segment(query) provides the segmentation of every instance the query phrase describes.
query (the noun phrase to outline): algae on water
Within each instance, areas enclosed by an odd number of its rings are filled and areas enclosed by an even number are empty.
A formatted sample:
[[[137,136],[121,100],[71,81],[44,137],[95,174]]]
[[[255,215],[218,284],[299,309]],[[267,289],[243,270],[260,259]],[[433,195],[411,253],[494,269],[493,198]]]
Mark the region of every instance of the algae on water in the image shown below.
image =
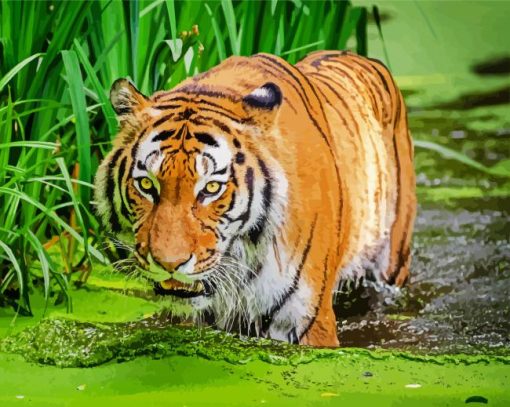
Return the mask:
[[[0,351],[4,352],[20,354],[28,361],[65,367],[92,367],[111,361],[125,361],[144,355],[160,358],[174,355],[202,357],[206,359],[226,361],[235,364],[244,364],[254,360],[260,360],[273,364],[296,364],[308,363],[314,360],[337,358],[344,360],[360,356],[376,359],[397,358],[441,364],[450,363],[462,363],[467,364],[496,361],[501,363],[510,364],[510,357],[502,356],[481,356],[453,355],[437,356],[415,355],[403,352],[375,351],[354,348],[342,349],[319,349],[256,338],[241,338],[232,334],[216,331],[210,328],[192,328],[170,325],[161,318],[154,317],[140,321],[123,323],[100,323],[80,322],[68,319],[45,319],[35,326],[7,338],[0,342]]]
[[[16,335],[7,338],[0,342],[0,351],[22,354],[29,361],[65,367],[87,367],[99,365],[112,360],[128,360],[140,355],[149,355],[157,358],[172,355],[199,356],[213,360],[224,360],[234,363],[244,363],[254,358],[275,362],[280,359],[286,362],[304,356],[310,351],[306,348],[301,348],[297,351],[286,344],[267,340],[259,340],[252,338],[240,339],[231,334],[215,331],[209,328],[189,328],[164,324],[156,317],[140,321],[124,323],[100,323],[80,322],[68,319],[45,319],[35,326],[28,328]]]

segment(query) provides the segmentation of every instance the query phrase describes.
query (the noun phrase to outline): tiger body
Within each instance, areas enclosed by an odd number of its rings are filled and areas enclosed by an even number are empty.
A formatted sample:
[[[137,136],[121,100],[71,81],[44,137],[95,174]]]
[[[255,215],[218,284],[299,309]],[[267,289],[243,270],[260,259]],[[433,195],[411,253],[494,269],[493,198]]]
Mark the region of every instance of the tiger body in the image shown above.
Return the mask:
[[[332,295],[341,279],[372,278],[379,282],[401,286],[407,280],[410,261],[409,248],[416,206],[412,143],[408,132],[406,111],[403,98],[383,64],[346,52],[323,51],[311,54],[294,66],[275,56],[260,54],[250,57],[232,57],[207,72],[186,80],[171,91],[158,92],[148,99],[123,82],[112,93],[112,102],[120,116],[121,130],[110,153],[101,165],[97,178],[96,201],[105,223],[114,233],[135,235],[136,256],[144,268],[152,261],[172,276],[177,272],[213,287],[207,295],[198,295],[188,299],[196,309],[212,312],[219,327],[227,329],[234,319],[240,318],[259,335],[286,341],[317,346],[337,346],[338,342]],[[158,184],[158,190],[146,195],[137,183],[148,171]],[[184,287],[170,278],[161,285],[174,290]],[[204,187],[217,191],[212,196]]]

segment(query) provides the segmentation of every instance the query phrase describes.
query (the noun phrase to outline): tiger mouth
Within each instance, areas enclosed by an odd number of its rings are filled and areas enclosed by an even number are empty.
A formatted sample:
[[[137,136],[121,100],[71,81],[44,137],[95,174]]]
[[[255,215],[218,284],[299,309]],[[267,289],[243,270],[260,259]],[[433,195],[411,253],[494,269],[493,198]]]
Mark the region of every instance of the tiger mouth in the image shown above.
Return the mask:
[[[191,282],[185,282],[172,278],[155,283],[154,288],[155,293],[159,295],[170,295],[182,298],[191,298],[201,296],[208,296],[213,293],[212,286],[203,280],[198,280]]]

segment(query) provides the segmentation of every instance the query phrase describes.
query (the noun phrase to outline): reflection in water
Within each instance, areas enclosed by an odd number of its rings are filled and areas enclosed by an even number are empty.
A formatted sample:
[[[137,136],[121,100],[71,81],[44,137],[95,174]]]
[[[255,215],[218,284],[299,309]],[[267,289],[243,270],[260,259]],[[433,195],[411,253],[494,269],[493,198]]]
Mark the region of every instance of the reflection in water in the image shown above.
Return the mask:
[[[481,92],[466,93],[461,95],[455,100],[438,104],[433,107],[441,109],[447,109],[466,110],[489,105],[500,105],[510,103],[510,86],[505,86],[493,90]]]
[[[507,55],[485,61],[483,61],[473,66],[473,71],[477,74],[481,76],[488,75],[503,75],[510,74],[510,56]]]
[[[420,208],[415,228],[412,274],[409,285],[400,292],[392,292],[365,282],[338,295],[336,309],[339,325],[339,335],[343,346],[397,348],[442,353],[485,353],[493,351],[502,354],[510,353],[510,216],[508,212],[489,210],[468,211],[464,209],[454,210]],[[484,201],[478,200],[478,207],[484,207]],[[508,199],[506,208],[510,210],[510,203]]]

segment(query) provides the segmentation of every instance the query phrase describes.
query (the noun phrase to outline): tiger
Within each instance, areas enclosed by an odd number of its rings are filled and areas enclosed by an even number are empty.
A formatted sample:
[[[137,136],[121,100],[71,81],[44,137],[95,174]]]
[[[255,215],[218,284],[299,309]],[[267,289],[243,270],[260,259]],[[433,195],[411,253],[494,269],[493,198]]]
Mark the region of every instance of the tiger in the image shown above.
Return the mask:
[[[140,272],[154,284],[155,293],[183,298],[197,314],[209,313],[218,329],[229,330],[237,320],[249,326],[249,335],[316,347],[339,347],[333,297],[340,283],[365,278],[386,286],[402,287],[409,277],[411,237],[416,209],[413,151],[404,99],[388,69],[379,61],[347,51],[320,51],[311,53],[294,65],[277,56],[261,53],[251,56],[231,56],[211,69],[184,80],[171,90],[155,92],[151,97],[143,95],[129,79],[119,79],[111,86],[110,99],[121,127],[112,148],[100,165],[95,179],[97,211],[107,231],[130,246]]]

